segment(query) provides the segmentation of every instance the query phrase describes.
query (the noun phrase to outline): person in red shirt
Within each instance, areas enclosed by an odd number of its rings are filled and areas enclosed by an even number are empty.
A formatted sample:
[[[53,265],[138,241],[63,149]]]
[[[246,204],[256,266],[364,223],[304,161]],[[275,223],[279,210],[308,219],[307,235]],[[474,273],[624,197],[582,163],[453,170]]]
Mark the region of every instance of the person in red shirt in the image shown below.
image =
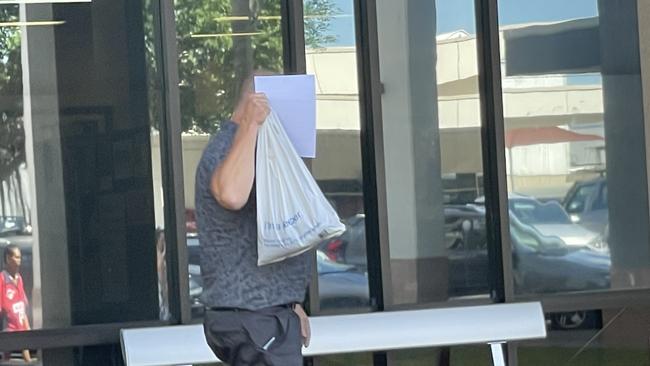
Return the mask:
[[[16,245],[8,245],[4,251],[4,269],[0,275],[0,311],[5,321],[4,331],[24,331],[30,329],[30,325],[27,315],[28,300],[24,290],[23,281],[19,273],[22,258],[20,250]],[[29,350],[23,350],[23,357],[26,362],[31,362],[31,358]]]

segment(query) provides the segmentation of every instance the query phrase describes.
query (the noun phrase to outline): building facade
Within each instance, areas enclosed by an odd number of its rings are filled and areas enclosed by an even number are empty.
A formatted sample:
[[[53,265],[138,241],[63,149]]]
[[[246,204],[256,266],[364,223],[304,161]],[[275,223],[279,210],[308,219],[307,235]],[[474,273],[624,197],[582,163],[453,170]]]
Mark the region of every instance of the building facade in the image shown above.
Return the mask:
[[[14,243],[21,249],[31,331],[0,333],[0,351],[30,350],[42,365],[120,365],[119,328],[198,323],[202,319],[200,260],[194,215],[194,174],[202,149],[232,111],[242,80],[254,69],[315,76],[317,104],[317,155],[306,164],[346,225],[346,233],[322,243],[314,253],[314,272],[306,304],[312,316],[541,300],[547,315],[548,339],[508,345],[509,365],[650,365],[650,188],[647,126],[650,122],[650,0],[639,0],[429,0],[0,0],[0,249]],[[313,365],[490,365],[488,350],[479,346],[437,348],[322,357],[306,360]]]

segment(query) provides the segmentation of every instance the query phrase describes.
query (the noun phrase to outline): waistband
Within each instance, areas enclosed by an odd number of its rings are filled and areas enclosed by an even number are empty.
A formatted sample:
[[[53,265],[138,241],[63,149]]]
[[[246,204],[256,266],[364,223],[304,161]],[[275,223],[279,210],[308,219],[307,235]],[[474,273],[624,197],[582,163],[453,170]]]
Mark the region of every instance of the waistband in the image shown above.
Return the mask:
[[[286,309],[293,309],[299,303],[295,302],[291,302],[293,303],[282,304],[263,308],[255,310],[233,307],[206,307],[206,310],[218,312],[262,312],[271,310]]]

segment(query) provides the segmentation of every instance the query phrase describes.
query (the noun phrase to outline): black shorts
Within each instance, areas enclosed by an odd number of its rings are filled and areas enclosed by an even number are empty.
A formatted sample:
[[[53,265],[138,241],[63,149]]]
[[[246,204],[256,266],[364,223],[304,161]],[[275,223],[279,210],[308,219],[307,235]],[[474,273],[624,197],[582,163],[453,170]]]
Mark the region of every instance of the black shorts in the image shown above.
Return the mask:
[[[297,315],[290,306],[278,306],[254,311],[227,309],[206,309],[204,320],[204,332],[208,344],[218,358],[230,366],[302,366],[300,321]]]

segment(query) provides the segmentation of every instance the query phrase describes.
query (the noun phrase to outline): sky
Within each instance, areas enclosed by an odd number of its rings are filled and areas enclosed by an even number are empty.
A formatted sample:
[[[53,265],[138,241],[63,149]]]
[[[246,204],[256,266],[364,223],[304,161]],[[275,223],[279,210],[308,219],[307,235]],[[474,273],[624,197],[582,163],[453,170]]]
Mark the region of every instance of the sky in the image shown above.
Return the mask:
[[[534,22],[541,22],[558,21],[579,18],[598,16],[597,0],[499,0],[499,13],[500,25],[507,25]],[[436,0],[437,29],[438,33],[445,33],[462,29],[472,34],[475,33],[474,0]],[[332,20],[330,32],[337,36],[337,41],[326,46],[351,46],[355,44],[353,9],[353,0],[334,0],[344,16]],[[390,0],[394,1],[410,1],[408,0]]]

